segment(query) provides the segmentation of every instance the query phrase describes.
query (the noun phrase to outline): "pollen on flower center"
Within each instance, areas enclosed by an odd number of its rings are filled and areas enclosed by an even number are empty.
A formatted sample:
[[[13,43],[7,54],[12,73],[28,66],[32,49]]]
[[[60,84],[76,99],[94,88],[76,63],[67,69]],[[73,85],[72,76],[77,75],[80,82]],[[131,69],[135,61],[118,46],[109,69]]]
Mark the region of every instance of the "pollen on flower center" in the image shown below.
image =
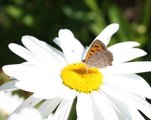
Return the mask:
[[[75,90],[80,92],[89,93],[95,90],[98,90],[100,86],[102,83],[103,77],[101,72],[96,68],[87,66],[85,63],[81,63],[81,62],[79,63],[71,64],[64,67],[61,72],[61,77],[63,81],[63,84],[67,86],[72,89],[76,89]]]

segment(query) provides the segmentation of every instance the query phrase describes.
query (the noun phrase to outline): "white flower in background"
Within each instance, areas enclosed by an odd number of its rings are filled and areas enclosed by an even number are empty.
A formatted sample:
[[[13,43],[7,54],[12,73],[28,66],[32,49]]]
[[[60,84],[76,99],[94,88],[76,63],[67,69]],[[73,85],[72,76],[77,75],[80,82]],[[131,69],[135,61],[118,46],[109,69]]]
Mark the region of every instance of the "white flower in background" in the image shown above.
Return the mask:
[[[139,73],[151,71],[151,62],[146,61],[142,62],[127,62],[137,58],[146,55],[146,52],[138,48],[136,48],[139,44],[133,41],[118,43],[107,48],[112,53],[113,57],[112,65],[103,68],[91,67],[83,62],[83,56],[86,50],[78,40],[76,39],[71,31],[66,29],[64,29],[59,31],[59,37],[55,38],[54,41],[63,51],[60,51],[51,46],[46,43],[35,38],[31,36],[25,36],[22,38],[22,42],[26,48],[23,47],[14,43],[9,44],[9,48],[15,53],[26,60],[26,62],[19,64],[11,65],[7,65],[3,67],[4,72],[13,78],[18,79],[5,84],[0,87],[1,90],[14,89],[20,89],[31,92],[34,94],[26,100],[15,112],[17,112],[22,108],[27,106],[34,107],[38,103],[44,99],[46,99],[37,109],[40,111],[43,117],[46,117],[50,114],[58,107],[53,117],[54,120],[66,120],[68,116],[74,99],[77,98],[76,111],[78,120],[126,120],[143,120],[142,115],[138,111],[138,110],[142,111],[145,115],[151,119],[151,106],[145,99],[145,97],[151,99],[151,89],[147,82],[141,77],[135,73]],[[107,46],[109,42],[111,37],[118,29],[118,24],[111,24],[104,29],[95,39],[100,40]],[[97,61],[96,56],[94,56],[92,61]]]
[[[14,113],[8,117],[8,120],[51,120],[51,116],[48,117],[48,119],[43,119],[41,113],[35,108],[26,107],[24,108],[18,113]]]
[[[12,93],[10,92],[4,92],[0,91],[0,113],[5,113],[3,114],[8,115],[12,113],[12,112],[25,100],[16,94],[12,95]]]
[[[42,120],[42,117],[40,113],[37,109],[31,108],[23,108],[19,113],[15,113],[10,116],[9,116],[8,120]]]

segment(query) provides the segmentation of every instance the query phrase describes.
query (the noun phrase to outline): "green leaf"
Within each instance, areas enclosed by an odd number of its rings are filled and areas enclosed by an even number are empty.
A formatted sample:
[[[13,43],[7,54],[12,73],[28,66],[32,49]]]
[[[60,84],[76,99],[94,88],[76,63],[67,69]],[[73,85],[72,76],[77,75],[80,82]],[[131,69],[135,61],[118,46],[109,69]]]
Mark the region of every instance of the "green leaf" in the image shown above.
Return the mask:
[[[32,15],[26,15],[23,19],[23,21],[22,19],[23,23],[30,27],[34,25],[34,19]]]
[[[77,97],[75,97],[75,98],[72,105],[68,118],[68,120],[77,120],[76,107],[77,101]]]
[[[146,0],[144,9],[143,14],[143,18],[142,16],[143,20],[143,24],[146,26],[149,26],[151,18],[151,0]]]
[[[20,18],[21,17],[23,13],[22,9],[16,6],[11,5],[8,5],[8,7],[7,5],[5,9],[7,13],[8,14],[12,17],[15,18]]]
[[[124,40],[128,40],[133,39],[132,35],[132,31],[130,29],[128,22],[124,19],[120,8],[118,8],[120,7],[114,4],[112,4],[108,7],[111,9],[108,9],[108,12],[109,18],[112,24],[113,22],[118,23],[119,23],[120,27],[118,32],[119,34],[120,39],[126,41]]]
[[[96,0],[85,0],[85,4],[93,11],[100,11],[98,4]]]

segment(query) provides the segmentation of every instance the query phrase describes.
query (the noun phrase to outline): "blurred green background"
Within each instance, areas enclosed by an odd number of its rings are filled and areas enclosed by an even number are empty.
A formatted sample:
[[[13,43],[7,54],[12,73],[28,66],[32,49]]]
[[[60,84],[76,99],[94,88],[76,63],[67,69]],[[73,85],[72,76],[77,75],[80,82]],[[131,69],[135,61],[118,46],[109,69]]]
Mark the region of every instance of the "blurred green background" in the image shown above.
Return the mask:
[[[113,36],[110,44],[113,44],[119,42],[132,40],[130,41],[138,41],[141,45],[140,47],[150,54],[138,60],[151,60],[151,47],[150,43],[151,39],[151,0],[0,0],[0,68],[6,64],[19,63],[24,60],[11,52],[8,48],[9,43],[13,42],[21,44],[21,37],[24,35],[31,35],[36,37],[39,39],[43,40],[52,45],[55,46],[55,45],[52,41],[58,34],[59,29],[63,28],[67,28],[71,30],[78,39],[85,45],[89,45],[94,38],[109,24],[115,22],[120,23],[120,28],[118,32]],[[140,74],[151,84],[151,73],[144,73],[146,74]],[[8,77],[4,75],[2,71],[0,73],[0,83],[3,83]]]
[[[0,67],[6,64],[13,63],[17,63],[23,60],[18,57],[9,50],[7,46],[9,43],[14,42],[21,44],[21,37],[24,35],[32,35],[53,45],[52,39],[58,34],[59,29],[63,28],[67,28],[73,31],[75,35],[84,45],[88,45],[94,39],[97,34],[109,24],[115,22],[120,23],[120,29],[112,38],[111,44],[119,42],[124,41],[132,40],[141,43],[141,47],[148,52],[151,53],[150,41],[151,39],[151,0],[0,0]],[[143,60],[151,60],[150,54]]]

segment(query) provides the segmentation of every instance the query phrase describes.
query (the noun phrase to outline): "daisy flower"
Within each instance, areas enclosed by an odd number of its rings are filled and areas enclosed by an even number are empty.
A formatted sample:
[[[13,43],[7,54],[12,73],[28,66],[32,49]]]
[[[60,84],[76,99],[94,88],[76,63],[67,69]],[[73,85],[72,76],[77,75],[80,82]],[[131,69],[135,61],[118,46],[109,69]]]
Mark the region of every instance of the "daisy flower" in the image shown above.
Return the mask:
[[[12,113],[24,100],[21,96],[20,98],[17,94],[12,95],[12,92],[6,92],[0,91],[0,113],[4,113],[5,116],[6,114],[6,116]]]
[[[67,29],[60,29],[58,36],[53,41],[62,49],[61,51],[51,46],[50,45],[31,36],[22,36],[22,42],[25,47],[23,47],[14,43],[9,44],[9,48],[16,54],[26,60],[24,63],[12,65],[7,65],[3,67],[4,72],[16,80],[14,80],[1,86],[0,90],[6,90],[20,89],[34,93],[19,107],[15,112],[17,112],[24,107],[28,106],[33,107],[43,100],[45,100],[37,109],[39,110],[44,118],[53,113],[53,120],[67,120],[73,103],[76,99],[76,114],[78,120],[139,120],[143,120],[144,119],[138,110],[139,110],[151,119],[151,105],[144,99],[147,98],[151,99],[151,89],[148,83],[140,76],[136,73],[148,72],[151,71],[151,62],[147,61],[142,61],[132,62],[133,59],[146,55],[146,52],[138,48],[139,43],[133,41],[123,42],[107,47],[111,37],[118,29],[120,25],[113,23],[105,28],[94,40],[90,46],[86,48],[76,39],[71,31]]]

